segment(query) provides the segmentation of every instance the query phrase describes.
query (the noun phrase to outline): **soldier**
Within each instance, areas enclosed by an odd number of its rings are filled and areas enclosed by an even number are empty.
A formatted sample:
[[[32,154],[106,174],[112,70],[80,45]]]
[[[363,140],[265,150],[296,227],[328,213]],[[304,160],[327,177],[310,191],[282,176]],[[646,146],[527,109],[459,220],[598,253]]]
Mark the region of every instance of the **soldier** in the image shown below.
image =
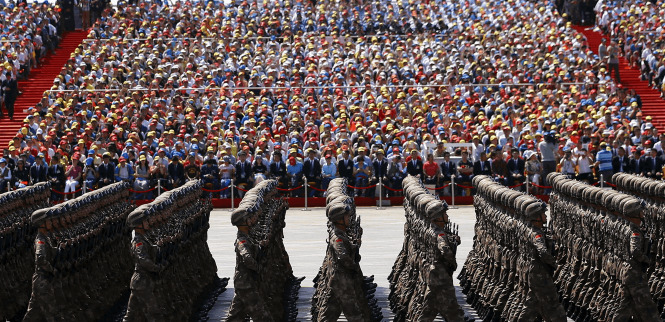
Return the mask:
[[[34,212],[31,218],[33,224],[39,227],[37,235],[35,239],[35,270],[32,281],[32,293],[26,314],[23,320],[27,322],[34,321],[55,321],[56,307],[55,303],[56,299],[53,290],[52,279],[53,281],[54,267],[55,249],[51,246],[47,237],[52,228],[52,218],[49,218],[49,213],[47,209],[42,209]]]
[[[251,212],[246,209],[239,208],[232,215],[231,222],[238,230],[235,244],[236,258],[236,266],[234,280],[235,294],[228,314],[227,321],[244,321],[248,315],[255,321],[273,321],[263,297],[260,293],[261,286],[259,282],[259,266],[256,259],[259,251],[259,245],[255,244],[249,237],[251,228],[257,224],[258,217],[256,212]]]
[[[421,321],[433,321],[439,312],[447,321],[464,321],[464,312],[457,302],[452,277],[452,273],[456,270],[457,266],[450,239],[444,231],[445,226],[448,222],[445,204],[438,200],[428,203],[426,213],[430,220],[439,228],[434,231],[437,237],[437,247],[439,252],[436,253],[435,261],[431,263],[424,273],[427,285],[427,289],[425,295],[424,310],[421,317]],[[458,236],[454,242],[459,243]]]
[[[358,300],[366,297],[354,282],[356,281],[359,273],[359,268],[356,257],[358,253],[345,231],[350,224],[350,207],[342,202],[332,205],[328,211],[328,219],[334,226],[331,232],[328,246],[332,251],[332,269],[330,281],[328,281],[331,292],[328,305],[319,312],[318,321],[337,321],[342,311],[348,321],[370,321],[370,314],[367,306]]]
[[[155,321],[164,321],[165,317],[162,314],[162,310],[159,306],[154,291],[156,281],[160,272],[162,272],[167,264],[163,263],[156,263],[156,247],[149,242],[145,235],[146,231],[150,229],[150,224],[142,212],[134,212],[128,217],[127,221],[130,227],[134,227],[134,237],[132,240],[132,254],[136,263],[134,273],[131,279],[130,285],[131,293],[128,304],[126,314],[123,320],[127,322],[140,320]]]

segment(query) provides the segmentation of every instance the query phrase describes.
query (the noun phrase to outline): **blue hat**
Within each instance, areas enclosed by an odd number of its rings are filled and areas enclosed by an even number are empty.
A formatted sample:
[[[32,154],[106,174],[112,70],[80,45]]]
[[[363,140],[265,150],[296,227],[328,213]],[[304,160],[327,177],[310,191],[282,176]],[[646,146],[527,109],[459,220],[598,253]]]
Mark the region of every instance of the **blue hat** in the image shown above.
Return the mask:
[[[91,157],[87,158],[85,163],[87,167],[88,166],[91,166],[93,164],[93,160],[95,160]]]
[[[96,152],[92,149],[91,148],[88,152],[88,154],[93,154]]]
[[[0,163],[7,163],[7,162],[5,158],[0,158]]]

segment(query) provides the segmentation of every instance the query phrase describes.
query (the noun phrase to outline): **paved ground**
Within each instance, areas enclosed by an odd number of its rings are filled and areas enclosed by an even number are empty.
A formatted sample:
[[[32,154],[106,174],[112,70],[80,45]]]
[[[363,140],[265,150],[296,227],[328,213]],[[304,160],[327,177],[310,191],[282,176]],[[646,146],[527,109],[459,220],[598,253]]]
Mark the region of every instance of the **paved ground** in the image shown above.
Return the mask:
[[[363,238],[361,267],[365,275],[374,275],[378,287],[376,295],[385,317],[390,320],[391,315],[388,306],[387,298],[389,285],[387,278],[403,243],[403,227],[405,219],[402,207],[388,207],[381,210],[373,208],[358,208],[356,212],[362,216]],[[323,207],[309,210],[291,209],[286,214],[285,246],[289,254],[295,276],[305,276],[299,296],[299,321],[309,321],[310,300],[313,293],[312,280],[316,275],[325,255],[326,247],[325,240],[327,236],[325,211]],[[233,246],[235,235],[235,228],[230,225],[230,210],[215,210],[212,215],[208,243],[218,266],[218,276],[223,277],[232,277],[235,266],[235,256]],[[450,220],[459,225],[462,243],[458,248],[457,256],[458,270],[454,277],[459,302],[468,314],[475,317],[475,312],[466,303],[459,287],[456,275],[462,267],[471,248],[474,232],[475,216],[473,206],[462,206],[458,209],[449,209]],[[211,321],[219,321],[225,318],[233,293],[233,283],[231,279],[228,291],[222,294],[210,314]]]

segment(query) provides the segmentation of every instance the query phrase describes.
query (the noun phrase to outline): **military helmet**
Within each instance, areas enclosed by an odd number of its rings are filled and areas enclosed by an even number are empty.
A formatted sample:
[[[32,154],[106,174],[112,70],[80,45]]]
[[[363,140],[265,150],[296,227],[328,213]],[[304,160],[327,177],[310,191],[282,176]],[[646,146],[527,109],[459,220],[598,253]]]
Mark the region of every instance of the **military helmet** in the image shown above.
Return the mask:
[[[349,214],[351,210],[350,206],[344,203],[334,203],[329,206],[326,210],[326,214],[328,218],[329,221],[334,222],[338,221],[343,219],[345,215]]]

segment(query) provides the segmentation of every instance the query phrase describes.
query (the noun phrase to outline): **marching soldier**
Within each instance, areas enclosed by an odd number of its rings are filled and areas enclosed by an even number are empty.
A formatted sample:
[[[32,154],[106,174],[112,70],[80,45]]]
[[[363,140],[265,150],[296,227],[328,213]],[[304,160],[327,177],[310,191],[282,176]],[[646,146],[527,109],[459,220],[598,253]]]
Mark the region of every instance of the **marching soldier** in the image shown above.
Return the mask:
[[[260,293],[261,286],[259,282],[259,266],[256,259],[259,251],[259,245],[255,244],[250,238],[250,229],[256,224],[258,219],[256,213],[251,213],[244,209],[237,209],[232,215],[231,222],[238,230],[235,244],[236,258],[236,268],[234,278],[234,282],[235,294],[228,314],[227,321],[244,321],[246,316],[250,316],[254,321],[273,321],[263,297]]]
[[[33,275],[32,289],[32,293],[26,314],[23,321],[55,321],[55,315],[57,311],[52,281],[55,270],[53,265],[56,251],[50,244],[47,236],[52,228],[52,218],[49,218],[49,214],[47,209],[42,209],[34,212],[31,219],[33,223],[39,227],[37,235],[35,239],[35,271]]]

